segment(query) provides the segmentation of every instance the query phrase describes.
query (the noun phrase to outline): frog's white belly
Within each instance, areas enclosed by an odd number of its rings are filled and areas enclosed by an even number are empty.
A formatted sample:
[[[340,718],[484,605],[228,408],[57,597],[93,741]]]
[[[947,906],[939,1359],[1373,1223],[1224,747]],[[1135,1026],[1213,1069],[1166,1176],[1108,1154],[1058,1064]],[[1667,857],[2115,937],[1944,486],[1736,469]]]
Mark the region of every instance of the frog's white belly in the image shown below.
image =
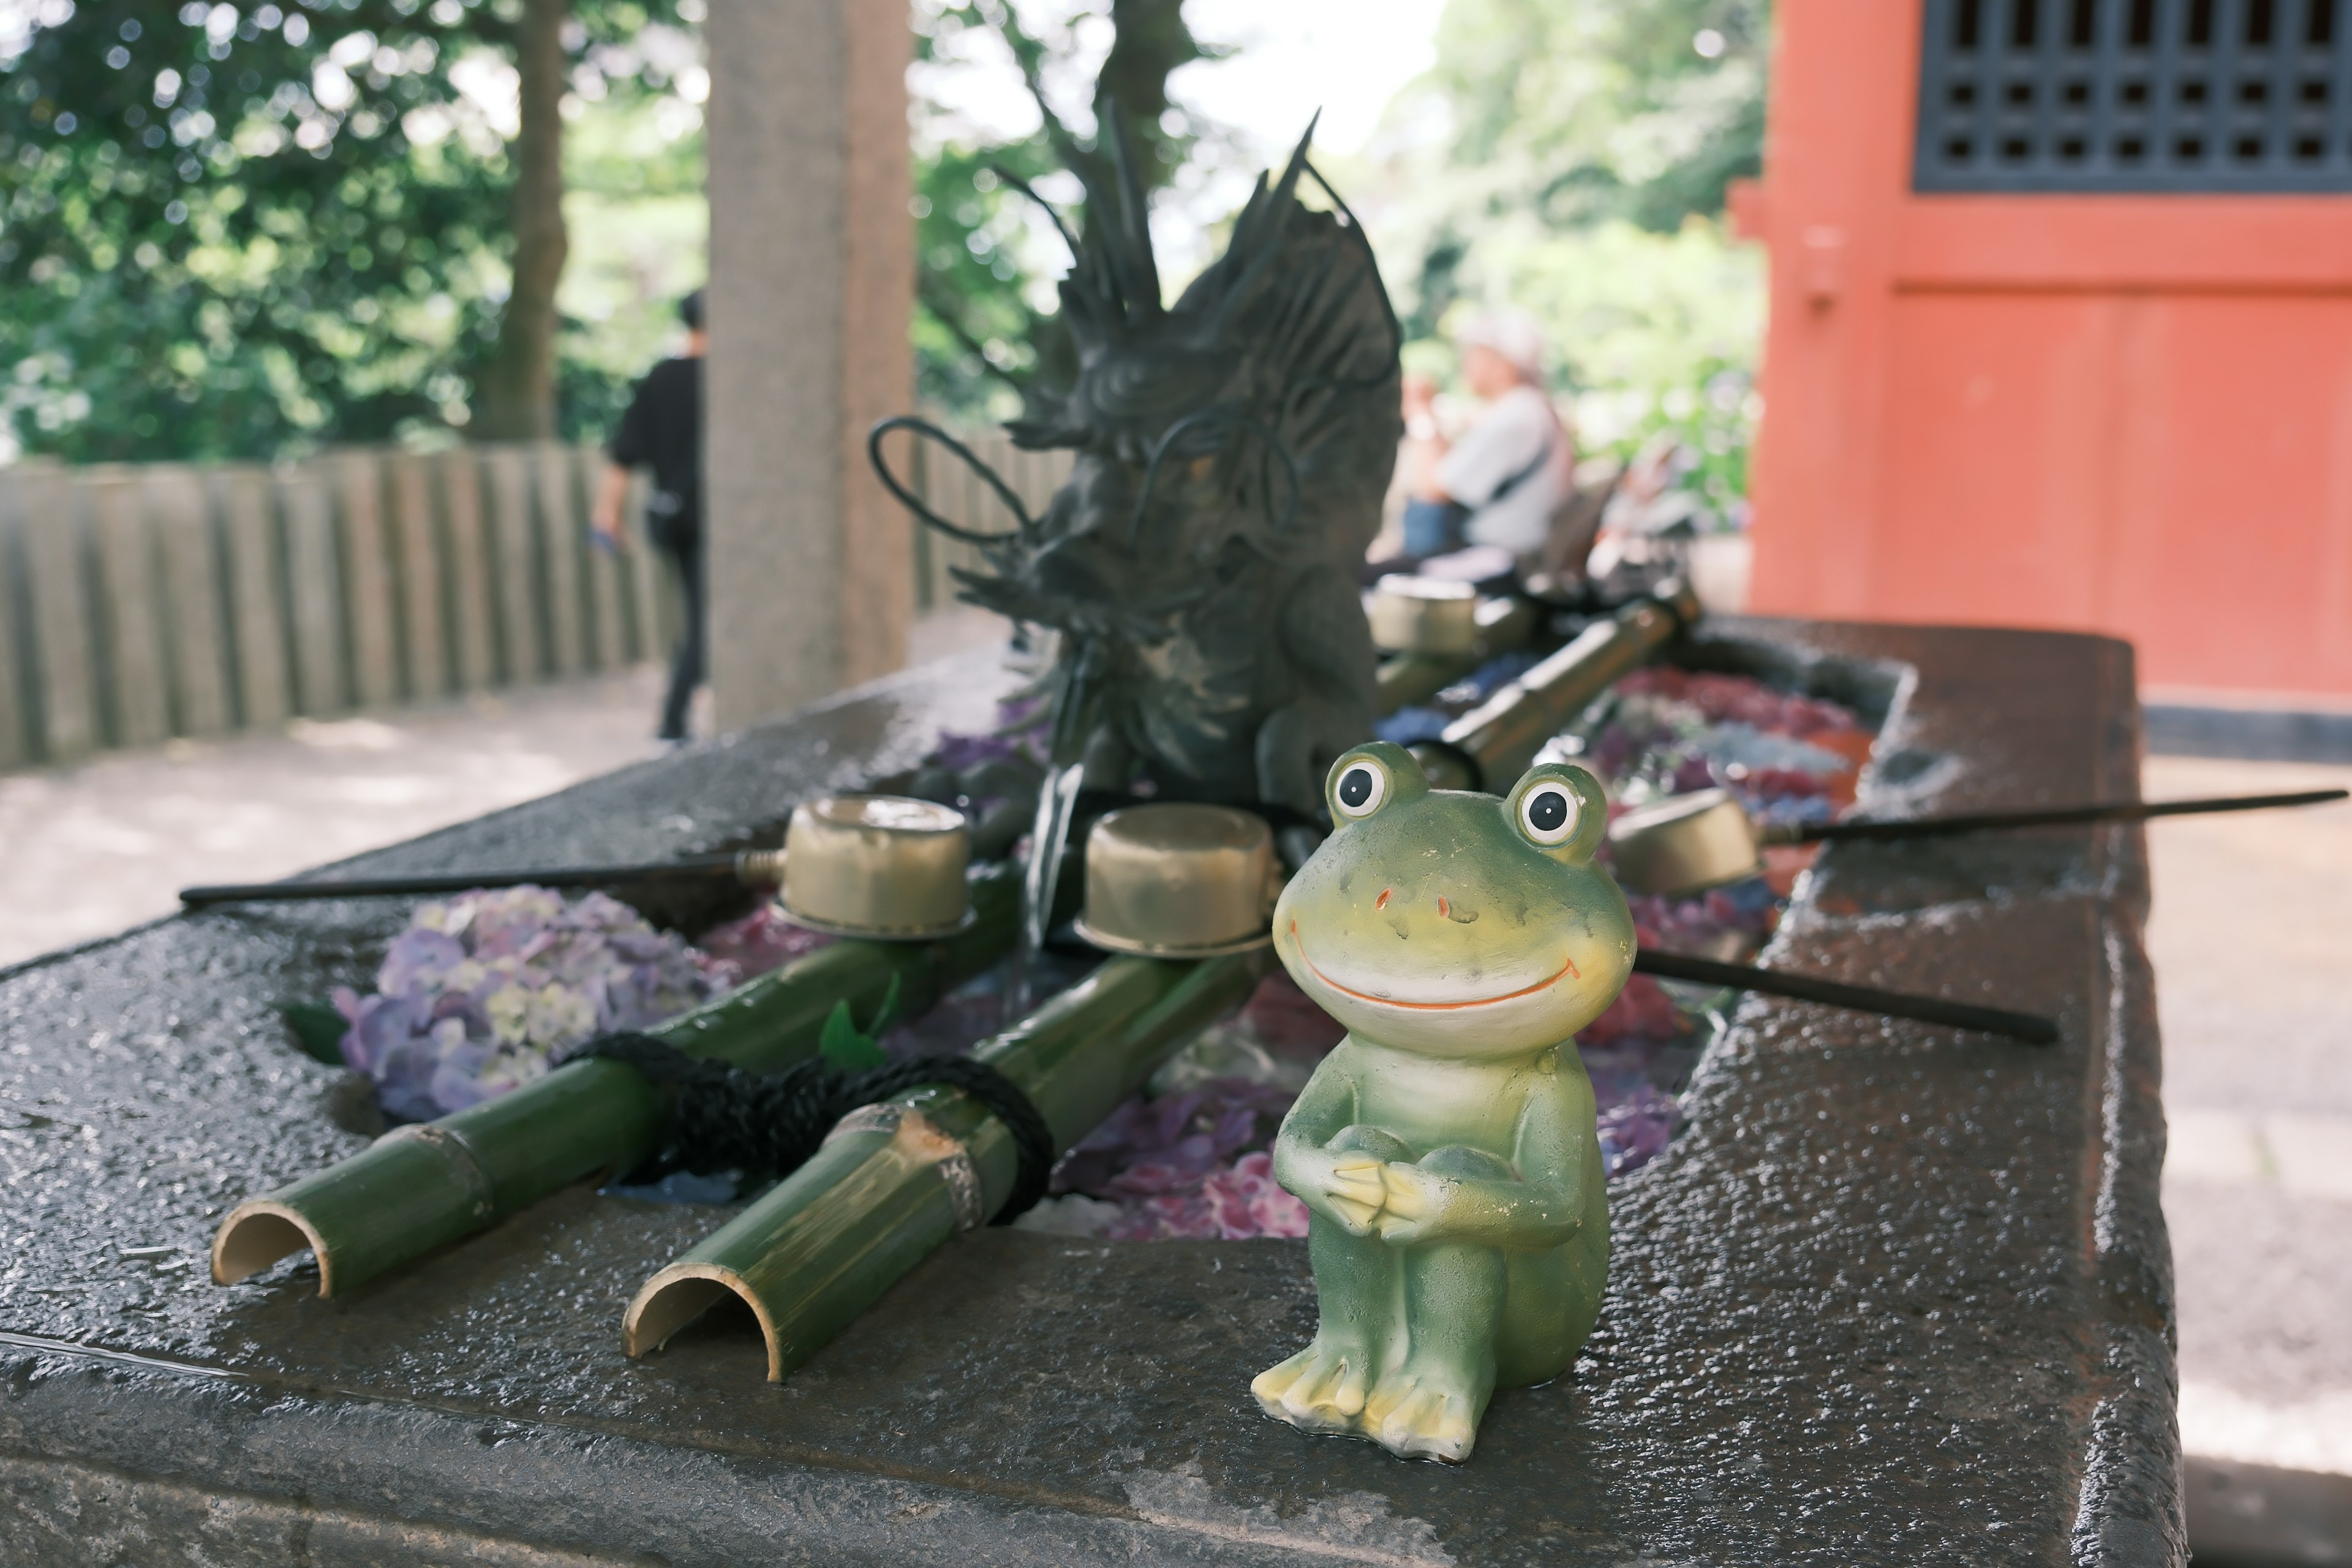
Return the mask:
[[[1422,1057],[1351,1039],[1351,1074],[1358,1087],[1358,1121],[1394,1133],[1413,1148],[1416,1157],[1437,1146],[1467,1144],[1510,1159],[1528,1096],[1550,1086],[1534,1062],[1476,1064]]]

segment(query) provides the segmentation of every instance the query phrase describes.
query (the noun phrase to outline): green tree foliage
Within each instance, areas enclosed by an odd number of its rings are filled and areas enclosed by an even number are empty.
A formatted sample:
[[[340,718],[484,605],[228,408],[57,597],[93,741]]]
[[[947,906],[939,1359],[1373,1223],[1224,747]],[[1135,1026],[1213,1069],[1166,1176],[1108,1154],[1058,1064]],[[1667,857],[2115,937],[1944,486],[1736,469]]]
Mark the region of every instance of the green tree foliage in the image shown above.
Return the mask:
[[[1011,54],[1039,116],[1037,129],[1010,140],[981,137],[954,125],[937,105],[919,105],[915,203],[919,291],[913,330],[919,394],[926,402],[973,418],[1007,416],[1034,376],[1060,379],[1073,369],[1038,259],[1029,250],[1035,212],[1000,170],[1067,205],[1076,193],[1057,173],[1076,169],[1107,187],[1112,178],[1107,117],[1117,108],[1148,188],[1164,186],[1196,140],[1194,129],[1169,98],[1168,78],[1177,68],[1216,54],[1192,36],[1181,15],[1181,0],[1084,0],[1063,6],[1049,22],[1026,22],[1003,0],[935,1],[918,9],[918,58],[934,65],[968,63],[999,45]],[[1085,99],[1085,125],[1058,103],[1058,79],[1081,54],[1083,31],[1108,22],[1110,41]]]
[[[1408,363],[1443,377],[1453,357],[1443,341],[1450,319],[1481,307],[1506,306],[1529,312],[1546,327],[1557,388],[1573,403],[1581,448],[1628,455],[1653,441],[1675,444],[1676,481],[1708,518],[1737,519],[1759,405],[1750,390],[1765,316],[1760,255],[1731,241],[1721,216],[1727,184],[1760,169],[1769,16],[1765,0],[1450,0],[1439,27],[1437,64],[1393,104],[1366,176],[1374,232],[1408,330]]]
[[[26,447],[81,459],[271,456],[323,441],[364,441],[467,421],[498,342],[512,281],[514,135],[497,105],[511,101],[520,0],[294,0],[254,5],[126,0],[38,0],[36,25],[0,78],[0,407]],[[676,16],[675,0],[577,0],[562,40],[575,82],[655,19]]]
[[[1583,230],[1614,218],[1664,235],[1692,216],[1719,214],[1728,181],[1760,170],[1768,28],[1767,0],[1450,0],[1438,33],[1438,62],[1392,112],[1396,121],[1437,125],[1439,133],[1413,139],[1389,178],[1413,190],[1406,228],[1417,255],[1392,258],[1416,284],[1408,329],[1426,337],[1461,292],[1472,240],[1501,223],[1529,222],[1553,233]]]
[[[653,91],[645,78],[654,62],[623,58],[608,81],[583,84],[603,95],[566,126],[564,209],[572,245],[560,295],[563,324],[557,356],[559,408],[566,438],[599,440],[616,426],[638,377],[678,339],[676,301],[707,277],[706,142],[694,105],[672,92]],[[674,67],[685,37],[667,38]]]

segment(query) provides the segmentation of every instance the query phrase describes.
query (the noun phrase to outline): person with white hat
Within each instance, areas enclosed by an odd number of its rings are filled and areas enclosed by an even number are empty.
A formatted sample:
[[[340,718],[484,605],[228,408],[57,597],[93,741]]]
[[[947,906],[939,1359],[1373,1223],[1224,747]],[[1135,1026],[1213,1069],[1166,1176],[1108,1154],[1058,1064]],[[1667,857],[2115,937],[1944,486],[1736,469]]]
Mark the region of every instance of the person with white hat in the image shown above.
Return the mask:
[[[1407,377],[1404,389],[1407,497],[1402,552],[1418,561],[1470,544],[1494,545],[1517,555],[1529,555],[1544,546],[1551,517],[1573,489],[1574,450],[1544,387],[1542,331],[1532,320],[1517,311],[1491,311],[1474,318],[1454,333],[1464,383],[1486,405],[1458,440],[1449,442],[1435,420],[1433,385],[1423,377]]]

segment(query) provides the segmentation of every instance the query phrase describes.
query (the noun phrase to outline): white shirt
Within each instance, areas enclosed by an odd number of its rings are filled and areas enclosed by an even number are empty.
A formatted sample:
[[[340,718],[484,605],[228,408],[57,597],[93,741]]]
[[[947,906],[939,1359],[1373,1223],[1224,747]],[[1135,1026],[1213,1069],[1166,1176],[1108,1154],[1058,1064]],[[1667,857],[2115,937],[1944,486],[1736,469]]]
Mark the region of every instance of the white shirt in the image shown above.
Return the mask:
[[[1573,489],[1573,452],[1546,395],[1536,387],[1522,383],[1497,397],[1439,460],[1434,470],[1434,481],[1446,494],[1473,509],[1465,528],[1469,541],[1523,553],[1534,552],[1546,542],[1551,515]],[[1497,500],[1493,492],[1540,458],[1540,463]]]

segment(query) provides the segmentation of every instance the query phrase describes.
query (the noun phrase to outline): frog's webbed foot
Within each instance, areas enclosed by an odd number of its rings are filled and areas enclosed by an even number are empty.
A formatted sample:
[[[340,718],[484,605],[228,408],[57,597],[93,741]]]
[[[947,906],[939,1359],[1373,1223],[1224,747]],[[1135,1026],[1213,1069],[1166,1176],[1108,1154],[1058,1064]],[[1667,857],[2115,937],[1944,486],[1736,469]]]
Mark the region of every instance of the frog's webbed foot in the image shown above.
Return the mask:
[[[1477,1423],[1490,1390],[1483,1390],[1443,1365],[1410,1362],[1379,1383],[1367,1399],[1360,1428],[1399,1457],[1433,1458],[1455,1463],[1467,1459],[1475,1444]]]
[[[1314,1433],[1357,1431],[1370,1384],[1370,1353],[1364,1346],[1344,1343],[1320,1333],[1305,1350],[1258,1375],[1250,1388],[1267,1415]]]

